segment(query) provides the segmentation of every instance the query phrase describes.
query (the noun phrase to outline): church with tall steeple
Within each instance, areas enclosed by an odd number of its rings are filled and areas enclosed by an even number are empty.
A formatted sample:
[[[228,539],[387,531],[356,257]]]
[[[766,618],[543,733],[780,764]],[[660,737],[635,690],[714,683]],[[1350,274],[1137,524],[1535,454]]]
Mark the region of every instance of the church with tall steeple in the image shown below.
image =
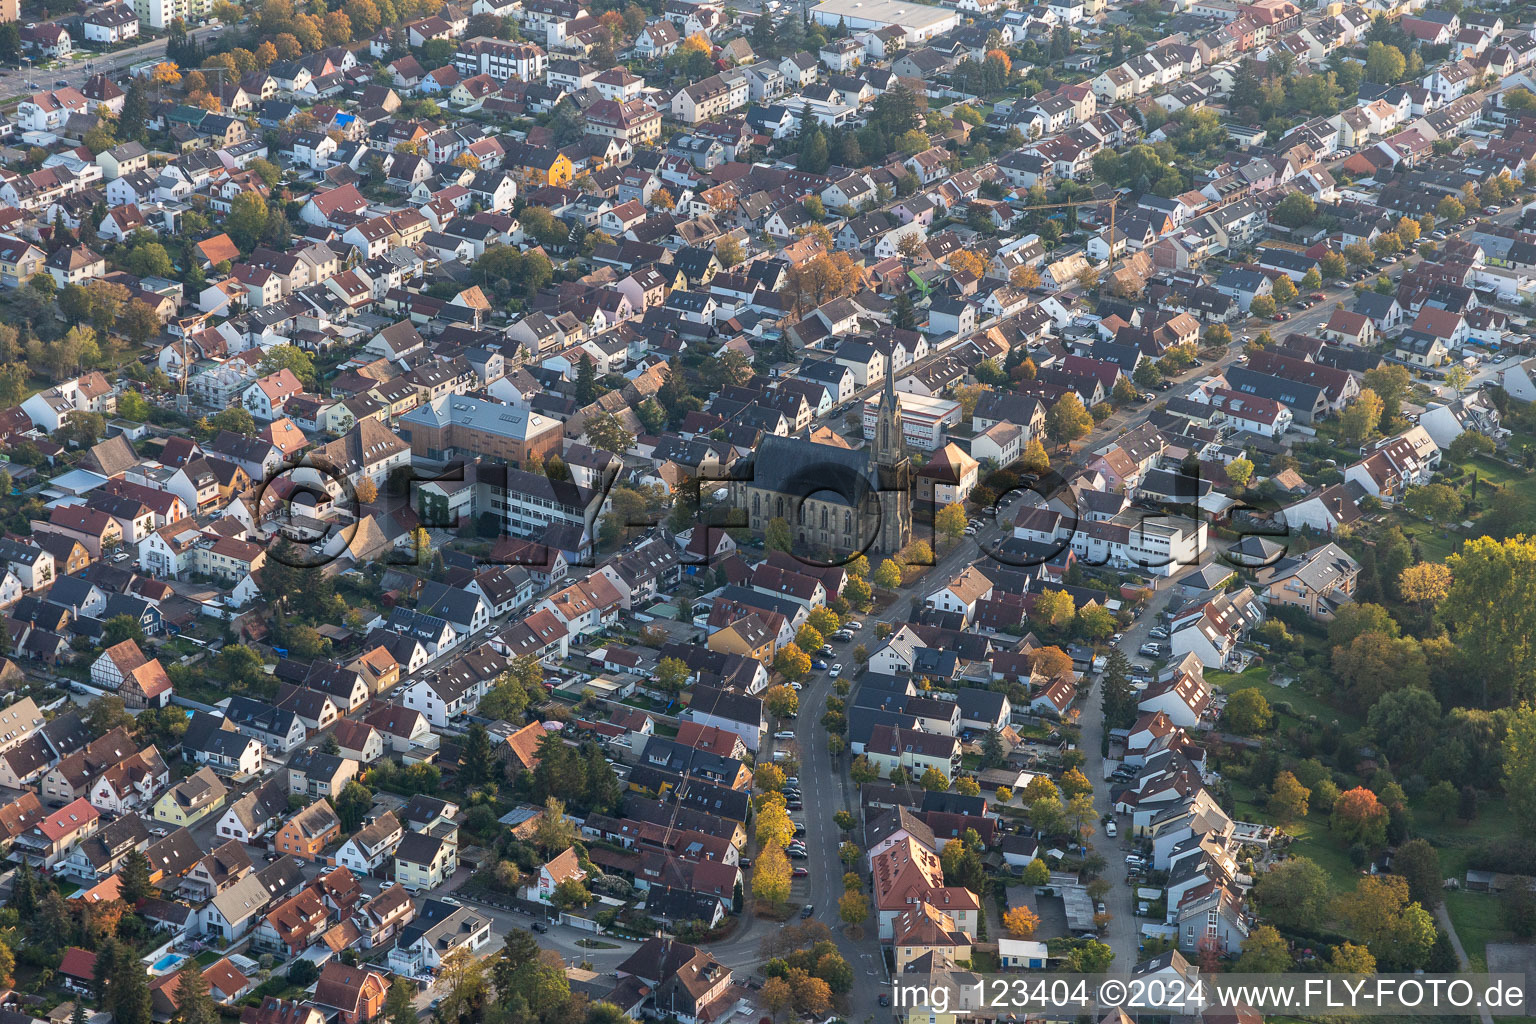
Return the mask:
[[[911,540],[914,470],[904,442],[900,400],[891,375],[887,375],[879,402],[873,437],[865,448],[855,449],[839,444],[818,443],[802,437],[765,436],[745,466],[739,463],[730,487],[734,506],[745,513],[749,527],[764,533],[772,519],[782,519],[788,525],[796,556],[836,565],[859,553],[893,555]]]

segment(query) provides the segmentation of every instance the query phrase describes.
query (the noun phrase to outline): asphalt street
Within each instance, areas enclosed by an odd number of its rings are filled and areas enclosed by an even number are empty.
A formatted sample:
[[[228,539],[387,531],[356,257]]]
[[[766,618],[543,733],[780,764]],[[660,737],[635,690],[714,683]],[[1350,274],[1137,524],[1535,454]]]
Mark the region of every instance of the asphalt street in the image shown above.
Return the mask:
[[[100,73],[115,74],[135,64],[164,55],[168,39],[161,37],[127,48],[107,53],[98,53],[87,50],[76,51],[64,65],[46,69],[33,66],[18,68],[0,68],[0,100],[26,96],[38,91],[58,88],[58,81],[79,89],[91,75]],[[197,41],[208,43],[224,30],[226,26],[208,26],[193,30],[188,34]]]

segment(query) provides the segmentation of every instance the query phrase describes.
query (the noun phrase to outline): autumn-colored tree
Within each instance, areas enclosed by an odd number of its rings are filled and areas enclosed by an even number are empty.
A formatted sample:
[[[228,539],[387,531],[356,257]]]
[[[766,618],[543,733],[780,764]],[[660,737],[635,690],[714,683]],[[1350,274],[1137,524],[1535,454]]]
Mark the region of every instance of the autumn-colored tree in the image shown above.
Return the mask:
[[[1027,907],[1020,905],[1006,911],[1003,916],[1003,925],[1009,936],[1015,939],[1027,939],[1033,935],[1039,924],[1039,916]]]
[[[1228,480],[1236,487],[1241,488],[1246,487],[1252,477],[1254,470],[1254,463],[1243,455],[1226,464],[1225,471]]]
[[[1297,817],[1303,817],[1307,814],[1311,791],[1301,783],[1291,771],[1282,771],[1275,778],[1268,805],[1269,813],[1283,823],[1288,822]]]
[[[1073,668],[1072,658],[1059,647],[1053,645],[1040,648],[1034,652],[1032,668],[1049,679],[1070,678]]]
[[[1070,768],[1059,777],[1059,789],[1068,798],[1091,793],[1093,788],[1092,784],[1079,768]]]
[[[978,279],[984,277],[987,269],[988,261],[984,255],[974,251],[961,249],[951,254],[949,258],[949,268],[955,272],[965,272]]]
[[[1368,440],[1376,431],[1380,422],[1384,406],[1382,399],[1371,388],[1363,388],[1356,397],[1340,414],[1340,427],[1347,439],[1355,441]]]
[[[952,542],[957,541],[964,536],[968,523],[968,518],[964,507],[957,503],[952,503],[939,510],[934,516],[934,525],[940,534]]]
[[[878,565],[873,574],[873,580],[874,584],[888,590],[901,586],[903,576],[901,566],[893,559],[887,558]]]
[[[153,84],[163,86],[175,86],[181,82],[182,76],[176,63],[168,61],[162,61],[154,66],[149,77]]]
[[[1049,471],[1051,465],[1049,456],[1040,440],[1034,439],[1027,443],[1019,460],[1018,467],[1021,472],[1037,475],[1042,475]]]
[[[693,51],[701,53],[707,57],[712,53],[712,45],[708,37],[701,33],[694,33],[686,38],[679,46],[677,50],[685,52]]]
[[[755,835],[760,847],[777,846],[785,849],[794,837],[794,824],[784,807],[775,803],[770,803],[763,806],[758,813],[755,826]]]
[[[777,846],[769,846],[762,850],[754,863],[752,871],[752,892],[755,897],[768,903],[781,904],[788,900],[791,889],[791,869],[783,849]]]
[[[774,717],[782,719],[798,712],[798,694],[793,688],[783,685],[778,685],[769,688],[764,694],[764,706]],[[781,659],[787,650],[793,655],[806,660],[805,670],[809,671],[809,658],[796,644],[790,643],[781,648],[779,652]],[[777,659],[774,666],[778,669],[779,663]]]
[[[771,977],[765,981],[759,993],[759,1000],[772,1019],[778,1020],[793,1006],[793,991],[788,981],[782,977]]]
[[[1389,813],[1372,791],[1363,787],[1356,787],[1342,793],[1334,804],[1330,827],[1348,843],[1359,843],[1370,849],[1378,849],[1385,843]]]
[[[279,59],[276,47],[272,41],[265,40],[254,50],[254,55],[258,68],[263,70],[269,67]]]
[[[280,60],[293,60],[302,55],[302,48],[299,41],[293,33],[283,32],[278,34],[272,39]]]
[[[1033,289],[1041,286],[1041,278],[1038,272],[1034,267],[1027,265],[1022,265],[1013,269],[1010,274],[1010,283],[1013,287],[1021,289]]]
[[[1449,594],[1453,581],[1451,570],[1442,563],[1422,562],[1406,567],[1399,576],[1398,587],[1400,595],[1405,602],[1417,604],[1427,613]]]
[[[787,282],[780,296],[799,313],[813,309],[833,299],[847,296],[856,291],[863,277],[863,270],[846,251],[820,254],[787,272]]]
[[[1075,612],[1075,604],[1072,595],[1065,590],[1042,591],[1036,596],[1029,617],[1035,622],[1045,627],[1063,627],[1074,620]]]
[[[869,917],[869,902],[866,896],[860,891],[852,890],[845,892],[839,899],[839,915],[843,922],[851,926],[856,926],[863,923]]]

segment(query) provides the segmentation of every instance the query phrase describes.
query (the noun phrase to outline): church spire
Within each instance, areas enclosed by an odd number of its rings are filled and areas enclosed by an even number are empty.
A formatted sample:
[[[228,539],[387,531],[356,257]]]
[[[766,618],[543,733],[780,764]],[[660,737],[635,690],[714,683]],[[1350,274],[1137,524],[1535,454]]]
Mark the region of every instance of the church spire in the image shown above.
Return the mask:
[[[878,409],[875,442],[875,458],[879,464],[892,465],[904,455],[900,402],[894,387],[894,372],[887,372]]]

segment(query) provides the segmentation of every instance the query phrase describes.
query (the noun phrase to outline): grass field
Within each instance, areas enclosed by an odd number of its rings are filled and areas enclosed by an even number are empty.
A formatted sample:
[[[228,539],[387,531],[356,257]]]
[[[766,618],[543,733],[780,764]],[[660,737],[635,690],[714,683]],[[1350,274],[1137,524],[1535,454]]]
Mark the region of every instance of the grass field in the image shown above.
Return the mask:
[[[1204,676],[1212,685],[1220,687],[1229,694],[1244,689],[1254,689],[1261,693],[1272,706],[1278,703],[1288,703],[1299,717],[1314,716],[1321,722],[1338,721],[1341,727],[1357,728],[1361,722],[1357,717],[1333,706],[1295,686],[1283,687],[1270,682],[1271,668],[1262,664],[1239,674],[1209,670]]]

